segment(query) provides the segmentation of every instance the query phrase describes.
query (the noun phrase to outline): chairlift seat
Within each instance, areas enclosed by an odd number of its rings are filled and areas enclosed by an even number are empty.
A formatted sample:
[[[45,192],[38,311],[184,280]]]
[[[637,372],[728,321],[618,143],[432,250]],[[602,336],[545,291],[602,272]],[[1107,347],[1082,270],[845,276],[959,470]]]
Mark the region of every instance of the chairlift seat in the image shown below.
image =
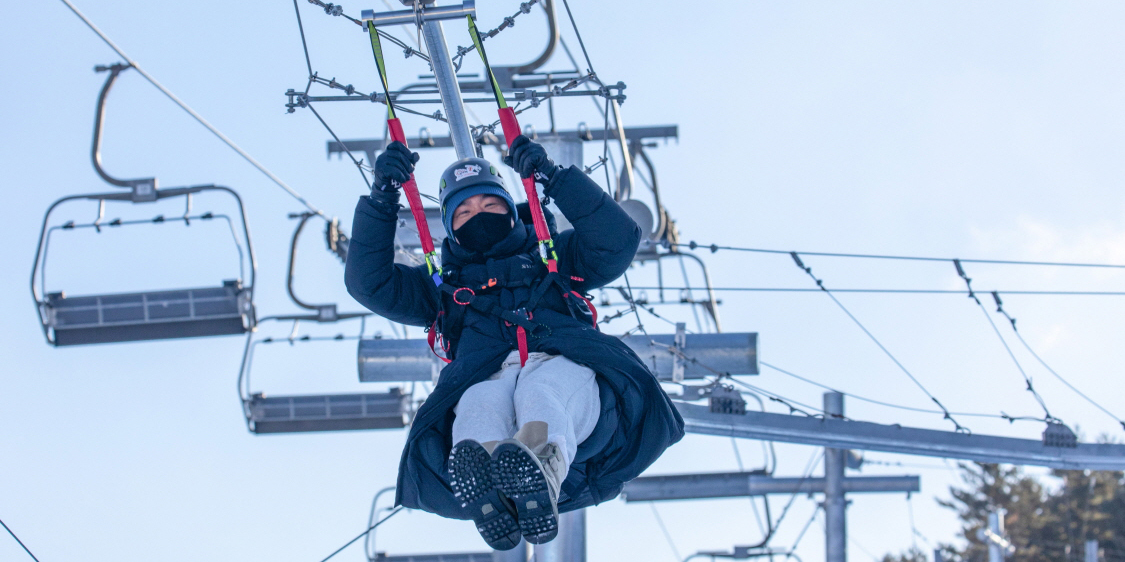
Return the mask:
[[[388,392],[382,393],[280,396],[270,397],[255,395],[248,400],[247,405],[251,431],[257,434],[404,428],[409,422],[409,395],[404,395],[399,388],[393,388]]]
[[[62,346],[239,334],[246,333],[254,324],[254,311],[250,296],[250,289],[243,288],[239,281],[228,280],[218,287],[196,288],[176,290],[69,297],[62,293],[50,293],[43,304],[45,324],[54,334],[52,344]]]

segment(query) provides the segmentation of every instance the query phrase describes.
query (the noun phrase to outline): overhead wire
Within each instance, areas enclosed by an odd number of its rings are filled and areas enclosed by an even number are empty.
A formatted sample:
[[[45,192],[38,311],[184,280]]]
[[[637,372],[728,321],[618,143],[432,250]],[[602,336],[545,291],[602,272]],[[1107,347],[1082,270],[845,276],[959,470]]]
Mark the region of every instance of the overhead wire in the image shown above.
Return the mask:
[[[364,172],[364,168],[362,162],[356,159],[347,148],[343,141],[338,137],[332,129],[316,110],[311,103],[307,103],[308,108],[331,135],[344,149],[344,151],[353,162],[361,175],[365,184],[369,190],[372,189],[372,183],[368,181],[367,176]]]
[[[899,368],[920,389],[944,412],[943,417],[953,423],[957,432],[968,432],[968,428],[963,426],[955,420],[941,401],[928,390],[863,324],[860,320],[849,311],[824,285],[823,281],[813,274],[811,267],[805,265],[796,252],[789,252],[790,256],[798,267],[805,272],[830,299],[843,311]]]
[[[960,261],[955,259],[953,263],[960,278],[964,280],[968,291],[968,297],[973,300],[984,315],[990,326],[1002,344],[1007,353],[1017,368],[1026,385],[1026,390],[1032,394],[1042,409],[1045,415],[1044,421],[1051,423],[1061,423],[1061,420],[1052,416],[1044,400],[1034,387],[1031,380],[1028,376],[988,312],[974,292],[971,284],[973,280],[968,277],[963,268]]]
[[[964,295],[964,290],[930,289],[901,289],[879,288],[832,288],[832,293],[905,294],[927,294]],[[995,292],[1012,295],[1043,296],[1125,296],[1125,291],[1080,291],[1058,290],[996,290],[991,292]],[[781,287],[713,287],[712,291],[731,292],[779,292],[802,293],[820,293],[823,289],[815,288]],[[690,290],[692,287],[662,287],[667,291],[677,291]],[[657,286],[636,286],[637,290],[657,290],[662,288]],[[619,288],[616,286],[608,286],[605,288],[614,289]]]
[[[694,250],[701,248],[709,250],[713,253],[719,250],[774,254],[790,254],[795,253],[808,256],[870,259],[942,262],[951,262],[956,259],[963,263],[1036,266],[1103,268],[1125,269],[1125,264],[1031,261],[994,259],[939,258],[933,257],[848,253],[798,251],[796,252],[783,250],[699,244],[693,241],[685,244],[681,243],[670,244],[671,247],[684,247]]]
[[[927,409],[891,403],[858,395],[829,386],[799,375],[766,362],[759,360],[759,364],[768,368],[826,390],[840,393],[848,397],[865,402],[900,410],[931,414],[945,414],[942,410]],[[963,417],[973,417],[1003,419],[1008,420],[1009,418],[1002,415],[994,414],[966,412],[951,412],[952,415]]]
[[[997,308],[996,312],[1002,314],[1009,322],[1013,331],[1018,339],[1024,347],[1039,363],[1045,369],[1066,386],[1092,405],[1116,421],[1125,429],[1125,421],[1111,412],[1072,384],[1059,374],[1044,361],[1026,341],[1022,336],[1016,325],[1016,319],[1008,314],[1008,313],[1003,307],[1002,301],[998,293],[994,291],[992,295]]]
[[[821,510],[820,505],[815,506],[811,516],[801,530],[793,544],[788,551],[792,552],[796,550],[808,529],[819,514]]]
[[[0,526],[3,526],[8,533],[35,562],[39,562],[38,558],[32,553],[29,549],[1,519],[0,521]]]
[[[676,560],[678,561],[683,559],[670,534],[654,502],[648,502],[652,512]]]
[[[304,197],[274,174],[196,112],[165,87],[146,71],[134,60],[127,55],[80,11],[68,0],[61,0],[65,5],[113,50],[151,84],[243,158],[310,211],[321,216],[325,216],[323,212],[312,205]]]
[[[345,549],[363,537],[397,514],[405,509],[405,507],[400,505],[392,510],[390,513],[375,523],[371,525],[364,531],[337,549],[332,553],[319,562],[326,562]]]

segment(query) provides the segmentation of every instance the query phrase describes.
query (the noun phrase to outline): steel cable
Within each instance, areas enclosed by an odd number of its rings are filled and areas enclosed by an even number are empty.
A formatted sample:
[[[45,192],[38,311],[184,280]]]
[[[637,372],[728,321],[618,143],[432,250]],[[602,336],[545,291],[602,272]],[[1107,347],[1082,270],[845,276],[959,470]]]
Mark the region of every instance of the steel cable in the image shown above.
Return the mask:
[[[60,0],[114,51],[155,87],[233,150],[304,206],[311,212],[324,217],[324,213],[315,207],[296,191],[267,169],[260,163],[241,148],[161,84],[127,55],[81,12],[68,0]]]
[[[8,533],[35,562],[40,562],[35,556],[28,548],[2,520],[0,520],[0,526],[3,526]]]
[[[823,281],[813,274],[811,268],[804,264],[796,252],[790,252],[791,257],[797,266],[812,278],[819,288],[869,337],[900,370],[942,410],[944,418],[954,424],[956,431],[961,432],[968,432],[969,430],[954,419],[947,408],[931,393],[925,387],[858,319],[824,286]]]

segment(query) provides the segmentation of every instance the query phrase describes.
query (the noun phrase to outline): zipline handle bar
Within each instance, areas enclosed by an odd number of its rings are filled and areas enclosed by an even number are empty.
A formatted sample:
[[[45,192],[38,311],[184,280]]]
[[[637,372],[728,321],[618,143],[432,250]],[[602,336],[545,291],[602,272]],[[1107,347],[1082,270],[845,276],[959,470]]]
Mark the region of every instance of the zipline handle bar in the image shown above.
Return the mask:
[[[410,209],[415,221],[429,274],[437,286],[442,285],[442,272],[424,211],[416,181],[412,172],[409,178],[401,187],[407,198]],[[374,57],[382,86],[386,96],[388,113],[386,122],[390,139],[409,146],[400,121],[395,114],[393,102],[389,95],[389,88],[379,35],[373,23],[368,21],[367,27]]]
[[[467,16],[475,17],[475,0],[465,0],[459,5],[427,8],[423,6],[419,12],[412,10],[403,10],[377,13],[373,10],[361,10],[361,21],[373,23],[376,27],[404,24],[408,25],[421,23],[427,21],[435,21],[457,19]]]
[[[477,51],[481,58],[498,107],[498,113],[505,138],[509,148],[521,131],[514,109],[507,105],[498,82],[489,63],[472,15],[466,16],[470,34]],[[542,206],[535,185],[535,178],[523,177],[522,181],[532,217],[535,232],[539,242],[539,252],[550,273],[557,273],[557,256],[551,235],[546,223]]]

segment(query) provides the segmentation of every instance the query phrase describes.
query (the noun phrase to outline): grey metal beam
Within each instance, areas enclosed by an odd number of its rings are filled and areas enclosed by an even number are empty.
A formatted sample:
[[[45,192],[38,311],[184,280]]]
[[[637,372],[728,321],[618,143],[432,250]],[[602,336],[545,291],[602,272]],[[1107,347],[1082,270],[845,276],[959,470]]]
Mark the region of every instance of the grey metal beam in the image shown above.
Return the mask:
[[[627,502],[655,501],[763,496],[774,494],[805,494],[824,493],[826,488],[826,478],[772,477],[767,475],[742,472],[651,476],[639,477],[626,484],[622,494]],[[876,493],[895,492],[910,493],[920,491],[920,480],[918,476],[873,476],[869,477],[848,477],[843,480],[843,490],[847,493]]]
[[[837,419],[825,419],[783,414],[748,412],[744,415],[711,413],[706,406],[677,402],[676,406],[686,422],[686,431],[694,433],[803,444],[836,448],[878,451],[983,462],[1038,466],[1065,469],[1125,470],[1125,445],[1081,443],[1074,448],[1047,447],[1041,441],[985,435],[968,434]]]
[[[373,162],[376,154],[383,149],[383,139],[351,139],[338,142],[334,140],[327,141],[327,149],[328,155],[350,152],[364,152],[369,162]],[[678,125],[666,125],[665,126],[625,127],[625,138],[630,141],[637,140],[678,138]],[[586,141],[604,141],[606,131],[602,128],[591,128],[579,130],[557,131],[557,136],[565,140],[574,139]],[[421,148],[449,148],[454,146],[452,139],[448,136],[436,137],[428,137],[408,138],[407,144],[414,150]],[[505,140],[502,134],[496,133],[483,136],[484,144],[506,146]],[[610,130],[610,139],[615,141],[618,137],[616,130]]]
[[[377,562],[493,562],[494,558],[492,553],[459,553],[437,554],[424,554],[408,555],[388,556],[384,553],[379,553],[374,560]]]
[[[402,382],[435,380],[442,365],[432,353],[426,341],[421,339],[362,339],[358,345],[358,358],[359,378],[360,382]],[[723,333],[719,334],[687,334],[683,354],[696,361],[684,361],[684,379],[700,379],[711,376],[717,372],[744,375],[758,374],[757,333]],[[671,381],[673,377],[674,355],[670,348],[673,344],[675,335],[670,334],[654,334],[649,337],[633,336],[622,338],[656,375],[660,380]]]

